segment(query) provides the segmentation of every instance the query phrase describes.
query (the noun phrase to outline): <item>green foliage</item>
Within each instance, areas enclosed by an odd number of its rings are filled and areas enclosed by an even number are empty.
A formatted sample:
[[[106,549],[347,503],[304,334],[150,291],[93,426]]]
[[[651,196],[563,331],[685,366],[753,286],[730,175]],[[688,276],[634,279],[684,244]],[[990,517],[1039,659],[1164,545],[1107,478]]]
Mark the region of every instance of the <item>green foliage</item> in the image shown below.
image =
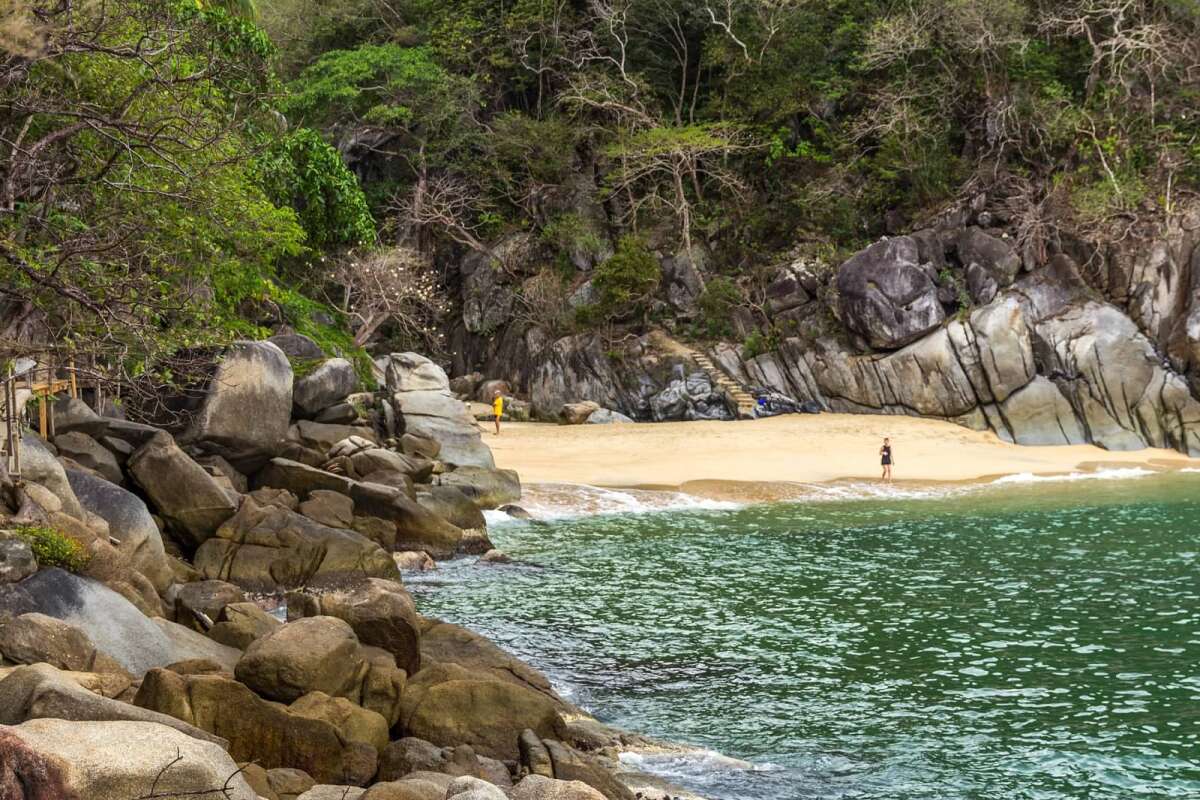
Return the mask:
[[[300,128],[273,143],[259,158],[260,179],[269,197],[277,206],[294,208],[306,233],[309,247],[320,249],[344,246],[363,246],[373,244],[376,236],[375,224],[357,179],[348,169],[338,152],[311,129]]]
[[[732,336],[733,332],[731,316],[733,311],[744,299],[741,290],[733,280],[724,276],[719,276],[709,280],[697,302],[701,315],[700,322],[702,333],[709,338],[722,338]]]
[[[28,542],[40,568],[58,567],[77,574],[87,567],[91,557],[83,546],[60,531],[49,526],[27,525],[13,529],[16,536]]]
[[[614,255],[596,268],[593,279],[593,285],[597,293],[596,311],[603,319],[618,319],[644,315],[647,302],[658,288],[662,279],[662,270],[659,261],[637,237],[626,236],[619,241]]]
[[[743,359],[749,360],[774,351],[778,348],[780,343],[778,333],[773,330],[766,333],[757,330],[751,332],[744,341],[742,349],[742,355]]]

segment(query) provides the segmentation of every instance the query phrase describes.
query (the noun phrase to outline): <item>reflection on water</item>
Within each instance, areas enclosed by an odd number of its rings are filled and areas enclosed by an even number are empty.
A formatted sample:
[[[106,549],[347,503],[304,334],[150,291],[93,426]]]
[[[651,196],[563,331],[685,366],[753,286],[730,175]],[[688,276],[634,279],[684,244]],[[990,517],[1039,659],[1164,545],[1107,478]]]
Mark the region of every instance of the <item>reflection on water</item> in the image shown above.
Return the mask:
[[[1200,507],[1200,476],[1175,474],[1124,480],[1010,480],[982,489],[953,489],[921,498],[897,496],[710,509],[626,493],[638,503],[661,502],[672,510],[570,517],[564,488],[533,494],[526,503],[552,521],[498,525],[491,532],[499,547],[540,567],[477,567],[466,559],[409,582],[423,611],[472,626],[543,667],[574,699],[608,722],[756,762],[757,770],[739,769],[711,756],[655,756],[643,764],[711,797],[786,800],[797,798],[1099,798],[1200,796]],[[589,509],[610,502],[602,490],[590,490]]]

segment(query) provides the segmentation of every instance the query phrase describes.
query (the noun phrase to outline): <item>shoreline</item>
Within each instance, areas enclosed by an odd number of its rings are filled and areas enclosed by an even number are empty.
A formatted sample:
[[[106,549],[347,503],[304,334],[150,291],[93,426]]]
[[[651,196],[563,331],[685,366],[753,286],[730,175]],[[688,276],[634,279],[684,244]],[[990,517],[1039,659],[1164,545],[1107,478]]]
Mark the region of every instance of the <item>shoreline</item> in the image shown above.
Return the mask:
[[[564,426],[547,423],[505,423],[500,436],[483,432],[499,468],[516,470],[524,484],[573,484],[619,490],[673,491],[714,500],[768,501],[794,498],[807,487],[866,481],[876,486],[915,489],[983,484],[1011,475],[1058,476],[1109,469],[1137,468],[1160,472],[1200,467],[1200,461],[1171,450],[1108,451],[1092,445],[1029,446],[1005,443],[992,433],[973,431],[948,422],[911,417],[825,414],[787,416],[735,422],[691,422]],[[886,435],[896,450],[895,480],[888,485],[880,481],[877,451]]]

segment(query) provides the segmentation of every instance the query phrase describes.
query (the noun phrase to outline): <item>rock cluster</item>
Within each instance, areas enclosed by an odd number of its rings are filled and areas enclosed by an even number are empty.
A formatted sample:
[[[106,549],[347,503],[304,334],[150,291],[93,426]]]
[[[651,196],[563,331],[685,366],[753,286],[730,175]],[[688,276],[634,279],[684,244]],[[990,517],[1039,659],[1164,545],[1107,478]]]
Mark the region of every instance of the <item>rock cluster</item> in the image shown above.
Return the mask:
[[[571,760],[591,758],[573,749],[572,724],[582,714],[556,694],[545,677],[467,629],[422,617],[402,583],[398,562],[429,569],[435,559],[492,552],[482,512],[519,500],[522,487],[515,473],[494,469],[490,454],[438,366],[412,353],[381,359],[387,387],[384,394],[362,394],[350,362],[324,358],[310,341],[294,336],[235,345],[217,367],[188,429],[172,432],[99,416],[78,400],[60,401],[61,425],[53,446],[26,436],[23,483],[11,487],[21,505],[0,512],[0,673],[0,796],[17,800],[70,797],[122,800],[148,796],[219,794],[231,798],[351,798],[540,797],[591,798],[605,779],[608,798],[629,794],[604,766],[589,785],[568,769],[532,774],[521,762],[521,737],[537,736]],[[79,556],[60,569],[50,542]],[[298,378],[291,367],[300,352],[307,370]]]
[[[949,420],[1023,444],[1091,443],[1110,449],[1165,447],[1200,456],[1200,232],[1200,205],[1184,204],[1168,226],[1135,220],[1116,236],[1087,241],[1060,229],[1051,242],[1031,237],[1009,215],[1003,198],[979,195],[961,207],[951,207],[911,234],[886,237],[839,263],[825,264],[811,257],[780,266],[751,305],[731,310],[727,323],[735,341],[713,344],[701,355],[758,399],[754,414],[795,411],[914,415]],[[577,333],[557,338],[496,306],[488,330],[502,330],[501,338],[477,336],[469,325],[455,340],[459,371],[478,369],[507,378],[512,389],[527,392],[536,417],[571,422],[606,421],[597,407],[643,421],[731,418],[737,412],[708,384],[715,374],[693,356],[656,347],[653,335],[625,337],[618,345],[597,334]],[[660,254],[665,280],[658,302],[667,328],[692,319],[694,290],[703,278],[676,270],[678,258]],[[472,284],[463,287],[465,301],[474,297]]]

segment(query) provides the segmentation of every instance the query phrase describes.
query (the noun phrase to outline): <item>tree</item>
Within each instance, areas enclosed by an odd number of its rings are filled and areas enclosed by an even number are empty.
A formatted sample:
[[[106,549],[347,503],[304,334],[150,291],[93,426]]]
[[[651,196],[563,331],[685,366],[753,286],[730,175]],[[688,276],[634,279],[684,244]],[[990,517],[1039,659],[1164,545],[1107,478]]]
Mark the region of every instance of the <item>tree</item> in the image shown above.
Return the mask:
[[[391,325],[404,340],[434,351],[441,351],[438,324],[449,307],[429,263],[416,251],[401,246],[359,254],[352,254],[338,263],[331,279],[341,293],[337,306],[354,321],[354,343],[361,347],[368,343],[384,325]]]
[[[291,210],[277,208],[265,196],[252,175],[249,143],[266,124],[271,44],[253,24],[220,8],[146,0],[81,4],[30,0],[24,20],[36,26],[26,38],[7,38],[0,71],[0,290],[21,315],[39,314],[49,321],[51,338],[58,346],[90,350],[113,380],[132,380],[152,369],[162,379],[175,379],[192,361],[189,351],[256,328],[238,310],[269,295],[274,262],[301,250],[303,235]]]

